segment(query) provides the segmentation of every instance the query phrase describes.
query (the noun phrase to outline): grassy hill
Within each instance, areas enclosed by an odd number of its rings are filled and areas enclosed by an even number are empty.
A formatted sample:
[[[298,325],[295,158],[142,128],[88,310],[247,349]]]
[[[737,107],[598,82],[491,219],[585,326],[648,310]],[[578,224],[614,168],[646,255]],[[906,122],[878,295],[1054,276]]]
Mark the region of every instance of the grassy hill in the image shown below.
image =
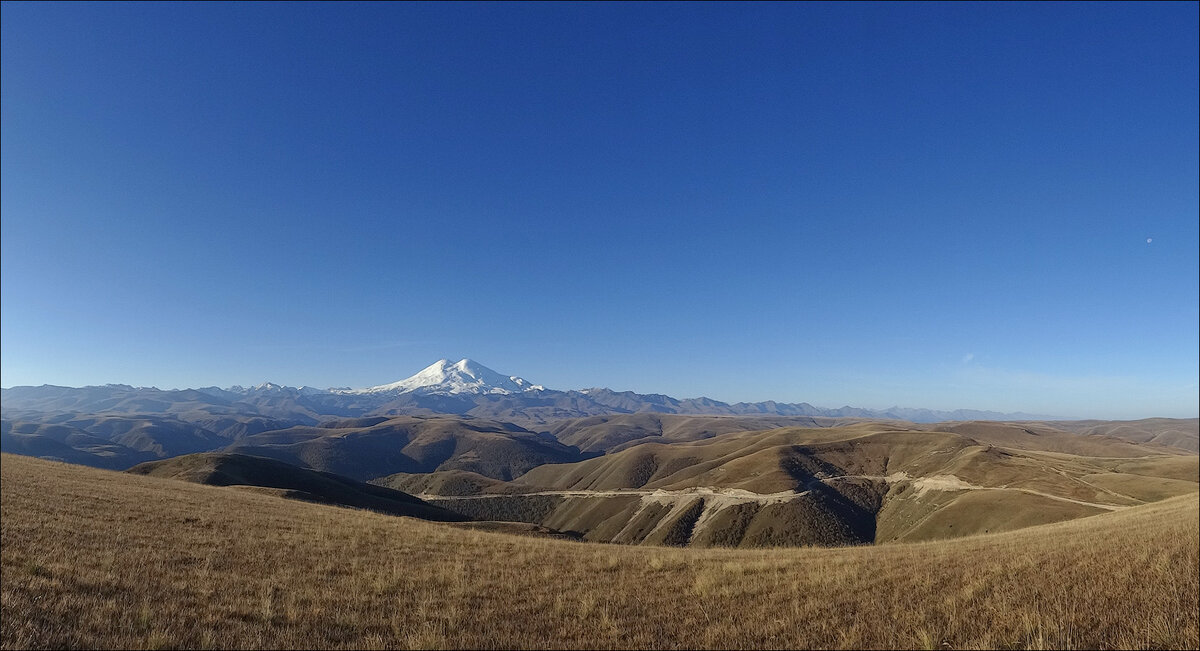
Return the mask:
[[[464,521],[466,517],[433,505],[400,491],[355,481],[333,474],[304,469],[272,459],[227,453],[206,453],[188,455],[140,464],[128,470],[130,474],[180,480],[216,486],[232,486],[253,489],[291,499],[371,510],[392,515],[408,516],[437,521]]]
[[[1039,433],[1004,424],[970,423],[952,426],[953,431],[912,431],[897,425],[875,422],[828,428],[785,428],[761,432],[735,432],[693,442],[644,443],[581,462],[542,465],[507,484],[481,482],[468,476],[437,474],[388,478],[383,484],[420,493],[433,502],[480,519],[513,519],[578,533],[589,541],[746,547],[845,544],[936,539],[1007,530],[1087,516],[1198,491],[1200,457],[1165,448],[1139,446],[1128,441],[1058,432]],[[1050,451],[1032,449],[1039,443]]]
[[[1108,435],[1099,430],[1083,434],[1036,423],[1012,423],[981,421],[959,423],[937,424],[930,426],[936,431],[946,431],[962,434],[980,442],[1013,449],[1059,452],[1092,457],[1134,457],[1149,454],[1182,454],[1190,451],[1170,446],[1162,446],[1149,440],[1139,441]]]
[[[949,541],[847,548],[768,550],[707,550],[595,545],[457,529],[453,526],[285,500],[277,497],[4,455],[0,459],[1,576],[0,645],[4,648],[147,648],[180,647],[303,648],[779,648],[1195,648],[1200,642],[1200,505],[1195,494],[1067,522]]]
[[[1034,424],[1091,436],[1105,436],[1124,439],[1137,443],[1149,443],[1177,448],[1194,453],[1200,452],[1200,418],[1184,419],[1151,418],[1131,421],[1105,421],[1091,420],[1069,421],[1055,421]]]
[[[816,427],[818,423],[810,417],[762,416],[696,416],[650,413],[636,413],[598,416],[560,421],[549,432],[563,443],[577,447],[584,452],[610,452],[632,445],[651,442],[664,443],[705,439],[732,432],[759,431],[789,426]]]
[[[247,415],[217,416],[205,413],[181,415],[196,418],[195,422],[184,420],[179,414],[49,413],[5,409],[6,416],[0,423],[0,449],[6,452],[59,459],[70,462],[112,469],[125,469],[144,461],[224,448],[238,438],[268,430],[288,427],[293,424]]]
[[[133,449],[100,436],[96,436],[76,427],[55,423],[42,423],[2,419],[0,423],[0,448],[3,452],[50,459],[109,469],[123,469],[157,457],[153,454]]]
[[[495,479],[471,472],[460,470],[448,470],[429,473],[397,473],[380,478],[372,479],[369,483],[415,494],[421,493],[445,496],[471,496],[487,494],[509,494],[530,492],[527,487]]]
[[[442,470],[463,470],[502,480],[511,479],[540,464],[575,461],[581,458],[578,450],[508,423],[456,417],[419,417],[403,416],[380,421],[373,419],[335,423],[328,427],[296,427],[249,436],[228,447],[227,451],[274,458],[296,465],[363,480],[399,473],[421,473]]]

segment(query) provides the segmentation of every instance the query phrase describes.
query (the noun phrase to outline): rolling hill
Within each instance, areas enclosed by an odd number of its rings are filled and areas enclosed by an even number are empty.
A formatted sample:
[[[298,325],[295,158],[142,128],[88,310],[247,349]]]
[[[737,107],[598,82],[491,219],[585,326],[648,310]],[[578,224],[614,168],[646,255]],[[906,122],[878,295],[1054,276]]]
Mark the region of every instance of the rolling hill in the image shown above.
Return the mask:
[[[1099,435],[1123,439],[1138,443],[1148,443],[1178,448],[1195,453],[1200,451],[1200,419],[1183,419],[1151,418],[1131,421],[1109,421],[1087,420],[1042,422],[1033,424],[1091,436]]]
[[[142,462],[201,452],[229,451],[274,458],[296,465],[364,480],[397,472],[426,472],[457,468],[508,480],[541,463],[574,461],[585,457],[575,448],[558,443],[552,436],[537,434],[511,424],[456,416],[404,417],[369,417],[332,419],[314,426],[291,426],[260,431],[266,421],[217,419],[226,434],[236,430],[236,437],[225,437],[197,424],[180,420],[176,415],[86,414],[67,413],[61,414],[25,414],[34,421],[2,419],[0,434],[0,449],[6,452],[55,459],[121,471]]]
[[[703,439],[731,432],[758,431],[788,426],[815,427],[820,425],[811,417],[693,416],[649,413],[600,416],[560,421],[550,431],[560,442],[577,447],[584,452],[612,452],[627,446],[650,442],[665,443]]]
[[[453,417],[416,417],[404,416],[379,421],[375,419],[335,422],[332,427],[297,427],[245,437],[225,450],[278,459],[291,464],[364,480],[401,472],[418,473],[442,470],[466,470],[497,479],[512,479],[539,465],[575,461],[583,457],[576,449],[508,423]]]
[[[1005,530],[1099,514],[1198,490],[1200,458],[1171,448],[1141,447],[1127,441],[1062,433],[1032,434],[1020,427],[988,423],[950,427],[964,431],[911,430],[895,425],[866,423],[834,428],[786,428],[757,432],[734,432],[692,442],[644,443],[578,463],[539,465],[509,484],[482,482],[465,475],[392,476],[376,482],[420,493],[426,499],[480,519],[517,519],[580,534],[587,540],[618,543],[741,547],[850,544],[937,539]],[[1047,450],[1032,450],[1033,442],[1044,442]]]
[[[1,455],[0,638],[3,648],[406,648],[436,646],[471,648],[1194,648],[1200,643],[1200,506],[1196,493],[1060,523],[939,542],[817,549],[715,550],[593,545],[458,529],[449,525],[280,499],[275,496]]]
[[[205,417],[196,422],[189,422],[174,414],[131,414],[108,412],[92,414],[75,413],[7,412],[15,417],[2,419],[3,438],[0,442],[4,451],[50,457],[111,469],[124,469],[143,461],[221,449],[240,437],[281,425],[277,421],[236,416]]]
[[[429,504],[404,492],[355,481],[337,475],[304,469],[272,459],[227,453],[194,454],[140,464],[128,470],[130,474],[180,480],[215,486],[233,486],[275,494],[286,498],[325,504],[366,509],[392,515],[409,516],[428,520],[452,522],[468,520],[465,516]]]
[[[99,468],[114,469],[123,469],[157,457],[147,452],[142,452],[68,425],[18,421],[2,419],[0,423],[0,449],[4,452],[80,464]]]

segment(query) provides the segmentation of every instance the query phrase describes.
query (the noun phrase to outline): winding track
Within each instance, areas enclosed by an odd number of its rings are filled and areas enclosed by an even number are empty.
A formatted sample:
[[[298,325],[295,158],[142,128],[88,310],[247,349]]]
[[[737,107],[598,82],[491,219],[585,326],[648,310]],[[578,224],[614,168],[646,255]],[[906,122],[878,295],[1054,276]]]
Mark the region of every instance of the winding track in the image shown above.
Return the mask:
[[[918,491],[918,496],[932,491],[988,490],[997,491],[1014,491],[1111,511],[1123,510],[1129,506],[1094,503],[1026,488],[981,486],[968,483],[953,475],[938,475],[914,479],[903,472],[885,476],[875,475],[843,475],[821,478],[809,483],[809,490],[797,492],[792,490],[766,494],[756,493],[742,489],[709,487],[696,487],[678,490],[652,489],[574,490],[556,490],[509,494],[488,494],[465,496],[445,496],[422,493],[416,497],[428,501],[487,499],[528,496],[552,496],[574,498],[604,498],[638,496],[642,498],[643,506],[652,503],[677,506],[687,504],[697,497],[706,499],[705,513],[710,510],[708,501],[716,511],[739,503],[756,502],[762,504],[782,503],[802,497],[810,493],[815,481],[827,484],[843,479],[861,479],[885,481],[889,483],[911,482]]]

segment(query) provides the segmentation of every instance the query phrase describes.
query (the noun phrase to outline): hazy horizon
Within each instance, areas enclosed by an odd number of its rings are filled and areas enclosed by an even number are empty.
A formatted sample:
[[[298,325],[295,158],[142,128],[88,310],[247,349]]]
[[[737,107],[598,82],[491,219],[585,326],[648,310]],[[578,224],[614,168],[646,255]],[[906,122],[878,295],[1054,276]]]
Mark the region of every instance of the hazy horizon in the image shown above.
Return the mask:
[[[1021,413],[1037,417],[1071,420],[1104,419],[1104,416],[1066,414],[1034,411],[1023,409],[989,409],[963,405],[939,407],[915,404],[817,404],[804,400],[777,400],[769,397],[738,400],[726,400],[716,396],[706,396],[671,395],[670,397],[680,399],[698,399],[707,398],[731,404],[742,402],[752,403],[772,401],[782,403],[808,403],[819,408],[836,409],[846,407],[882,411],[896,408],[905,409],[927,409],[935,411],[953,411],[957,410],[980,411],[994,411],[1012,414]],[[212,387],[227,389],[235,387],[254,388],[267,383],[296,388],[307,386],[318,389],[365,389],[369,386],[342,386],[311,384],[307,385],[276,382],[269,380],[250,383],[227,383],[193,384],[181,386],[133,385],[123,382],[96,383],[84,386],[95,386],[118,385],[171,391]],[[606,388],[617,392],[630,391],[641,394],[661,394],[665,392],[648,389],[640,390],[595,386],[543,386],[547,390],[566,391],[584,391],[597,388]],[[1152,414],[1143,416],[1111,417],[1116,420],[1139,420],[1145,418],[1198,418],[1194,415],[1177,415]],[[535,385],[545,385],[535,379],[521,378],[530,381]],[[520,377],[520,373],[508,373],[502,370],[496,372]],[[444,357],[437,361],[454,361],[454,359]],[[49,383],[45,383],[50,386],[66,386]],[[4,389],[14,388],[7,385]]]
[[[260,384],[368,387],[405,378],[438,359],[468,357],[497,371],[560,390],[597,387],[735,402],[804,402],[823,407],[970,409],[1090,418],[1196,417],[1200,412],[1200,101],[1197,4],[796,4],[790,5],[466,4],[4,4],[0,24],[2,112],[0,179],[0,386],[127,384],[177,388]]]

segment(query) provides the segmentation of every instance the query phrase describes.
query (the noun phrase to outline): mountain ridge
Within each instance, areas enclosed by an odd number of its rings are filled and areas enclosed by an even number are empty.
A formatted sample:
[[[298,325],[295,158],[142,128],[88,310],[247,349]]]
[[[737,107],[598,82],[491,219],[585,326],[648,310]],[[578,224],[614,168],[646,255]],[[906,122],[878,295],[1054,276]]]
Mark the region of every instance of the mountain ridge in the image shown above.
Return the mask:
[[[105,411],[131,399],[176,402],[215,402],[225,408],[248,403],[264,416],[278,417],[293,412],[303,413],[311,425],[326,417],[349,417],[443,413],[507,419],[538,425],[559,419],[617,414],[648,413],[706,415],[763,415],[904,420],[921,424],[954,420],[1074,420],[1050,415],[970,409],[941,410],[904,407],[873,409],[845,405],[837,408],[818,407],[806,402],[789,403],[772,400],[730,403],[706,397],[680,399],[657,393],[642,394],[597,387],[574,390],[553,390],[515,375],[504,375],[466,357],[455,363],[443,358],[403,380],[361,389],[293,387],[267,382],[249,388],[237,385],[224,388],[212,386],[195,389],[166,389],[115,384],[74,388],[54,385],[22,386],[0,389],[4,408],[46,411]]]

